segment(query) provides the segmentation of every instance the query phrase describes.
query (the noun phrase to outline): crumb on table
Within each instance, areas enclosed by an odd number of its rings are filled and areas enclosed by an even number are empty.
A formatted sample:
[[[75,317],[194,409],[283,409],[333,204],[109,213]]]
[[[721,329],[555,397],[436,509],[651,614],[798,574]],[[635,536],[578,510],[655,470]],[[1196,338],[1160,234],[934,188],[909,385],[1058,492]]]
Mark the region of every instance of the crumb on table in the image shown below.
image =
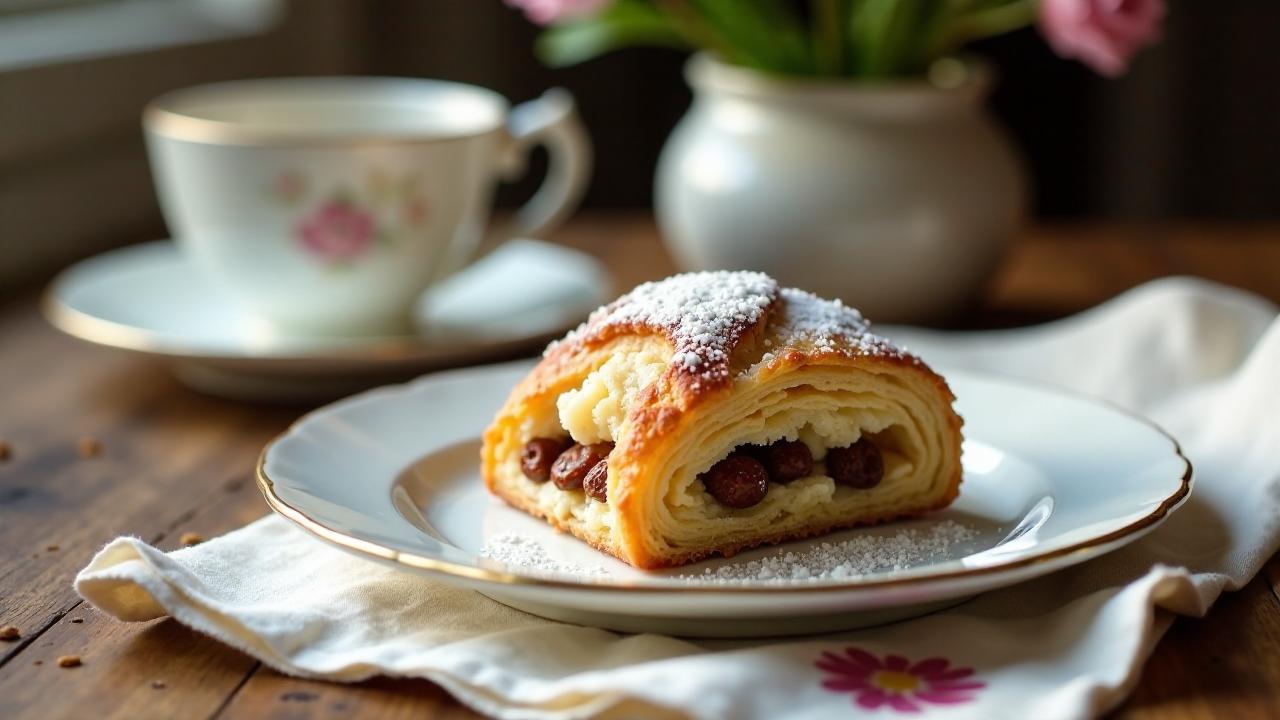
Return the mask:
[[[91,436],[85,436],[80,438],[77,444],[77,451],[80,457],[85,458],[93,458],[98,456],[102,453],[103,445],[101,441]]]
[[[187,547],[193,546],[202,543],[205,539],[199,534],[192,532],[185,532],[180,535],[179,541],[182,546]]]
[[[21,632],[16,626],[10,625],[0,626],[0,640],[7,641],[15,641],[21,639]]]
[[[81,657],[77,655],[65,655],[57,657],[57,663],[60,668],[72,668],[81,666],[82,662]]]

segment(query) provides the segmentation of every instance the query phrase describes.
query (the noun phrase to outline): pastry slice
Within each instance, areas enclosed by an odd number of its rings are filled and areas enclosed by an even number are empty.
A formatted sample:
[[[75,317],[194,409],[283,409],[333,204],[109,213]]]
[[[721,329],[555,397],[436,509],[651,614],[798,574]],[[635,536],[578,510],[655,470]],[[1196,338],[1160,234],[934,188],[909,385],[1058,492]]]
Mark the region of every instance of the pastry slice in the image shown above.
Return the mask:
[[[795,289],[782,289],[768,275],[746,272],[711,272],[679,275],[643,286],[596,312],[580,327],[549,347],[540,363],[516,387],[484,435],[481,471],[489,489],[507,502],[635,566],[645,568],[681,565],[715,554],[730,555],[745,548],[918,515],[947,506],[957,496],[961,475],[961,421],[952,408],[953,396],[944,380],[918,359],[873,334],[858,311]]]

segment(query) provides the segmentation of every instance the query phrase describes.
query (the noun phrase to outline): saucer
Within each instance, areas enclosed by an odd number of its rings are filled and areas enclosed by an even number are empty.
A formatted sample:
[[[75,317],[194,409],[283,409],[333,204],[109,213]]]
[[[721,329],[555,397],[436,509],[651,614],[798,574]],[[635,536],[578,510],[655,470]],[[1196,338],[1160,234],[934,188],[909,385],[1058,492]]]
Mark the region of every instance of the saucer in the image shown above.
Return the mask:
[[[598,261],[578,251],[534,240],[520,239],[508,243],[465,270],[426,291],[415,312],[420,334],[356,338],[289,338],[272,335],[168,241],[130,246],[82,261],[58,275],[45,295],[43,309],[49,321],[63,332],[90,342],[172,360],[179,379],[200,391],[241,399],[299,401],[335,396],[431,370],[534,353],[549,340],[564,333],[612,295],[608,273]]]

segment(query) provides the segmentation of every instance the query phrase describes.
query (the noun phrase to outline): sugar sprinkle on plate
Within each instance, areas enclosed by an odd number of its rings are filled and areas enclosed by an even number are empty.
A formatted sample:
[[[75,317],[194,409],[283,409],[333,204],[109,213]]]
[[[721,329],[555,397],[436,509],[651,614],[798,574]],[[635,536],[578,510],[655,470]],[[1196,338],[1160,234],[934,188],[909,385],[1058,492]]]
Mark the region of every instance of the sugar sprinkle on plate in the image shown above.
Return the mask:
[[[817,542],[796,550],[780,548],[761,558],[722,561],[715,567],[674,571],[655,576],[700,585],[774,586],[847,582],[869,574],[902,571],[952,558],[958,548],[978,537],[979,533],[972,527],[952,520],[945,520],[923,527],[907,527],[888,534],[860,534],[846,539]],[[599,578],[613,575],[606,567],[589,567],[552,558],[537,540],[516,534],[504,534],[490,538],[480,553],[483,557],[513,568],[532,571],[538,574],[552,574]]]

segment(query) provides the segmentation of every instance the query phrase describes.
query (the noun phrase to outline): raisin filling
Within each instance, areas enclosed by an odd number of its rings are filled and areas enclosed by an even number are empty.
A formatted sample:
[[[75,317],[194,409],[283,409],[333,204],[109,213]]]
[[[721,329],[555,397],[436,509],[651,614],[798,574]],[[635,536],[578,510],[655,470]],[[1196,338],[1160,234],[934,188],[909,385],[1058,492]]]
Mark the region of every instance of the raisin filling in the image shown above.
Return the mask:
[[[800,441],[780,440],[767,446],[748,445],[740,447],[698,477],[708,492],[720,504],[733,508],[750,508],[765,499],[771,481],[783,484],[814,474],[815,461],[807,445]],[[565,438],[533,438],[524,446],[521,456],[521,468],[524,475],[534,482],[542,483],[551,480],[561,490],[582,489],[588,497],[602,503],[607,502],[608,456],[615,444],[607,442],[584,445]],[[848,447],[829,448],[825,462],[827,474],[838,484],[857,489],[870,489],[883,481],[884,459],[880,449],[868,439],[863,438]]]
[[[830,449],[826,458],[827,472],[837,483],[858,489],[869,489],[879,484],[883,478],[884,470],[883,456],[879,448],[864,437],[849,447]]]
[[[538,437],[528,441],[522,449],[520,464],[522,472],[531,482],[544,483],[550,480],[561,490],[582,489],[588,496],[600,502],[607,502],[607,457],[614,447],[613,443],[606,442],[587,445],[578,444],[567,438]]]
[[[726,458],[699,476],[709,494],[721,504],[734,509],[755,506],[767,496],[769,482],[784,484],[813,474],[815,463],[811,452],[805,444],[799,441],[780,440],[768,446],[749,445],[738,448]],[[880,449],[871,441],[864,438],[850,446],[829,449],[826,461],[826,472],[836,483],[858,489],[868,489],[878,485],[883,478],[884,464]]]
[[[583,490],[587,496],[601,503],[607,502],[607,490],[608,470],[607,461],[601,460],[589,471],[583,481]]]
[[[734,508],[746,508],[756,505],[764,499],[768,491],[769,475],[764,466],[760,461],[743,452],[735,452],[717,463],[704,473],[700,477],[706,489],[720,504]]]
[[[791,481],[812,475],[814,468],[814,459],[808,446],[799,441],[780,440],[761,449],[759,457],[769,474],[772,481],[785,484]]]
[[[597,464],[604,462],[614,445],[606,442],[587,445],[575,444],[561,454],[552,465],[550,476],[553,483],[561,490],[582,489],[585,478]]]
[[[573,444],[569,438],[547,438],[535,438],[526,443],[521,453],[520,464],[522,472],[528,479],[538,483],[544,483],[550,478],[552,466],[558,457]]]

